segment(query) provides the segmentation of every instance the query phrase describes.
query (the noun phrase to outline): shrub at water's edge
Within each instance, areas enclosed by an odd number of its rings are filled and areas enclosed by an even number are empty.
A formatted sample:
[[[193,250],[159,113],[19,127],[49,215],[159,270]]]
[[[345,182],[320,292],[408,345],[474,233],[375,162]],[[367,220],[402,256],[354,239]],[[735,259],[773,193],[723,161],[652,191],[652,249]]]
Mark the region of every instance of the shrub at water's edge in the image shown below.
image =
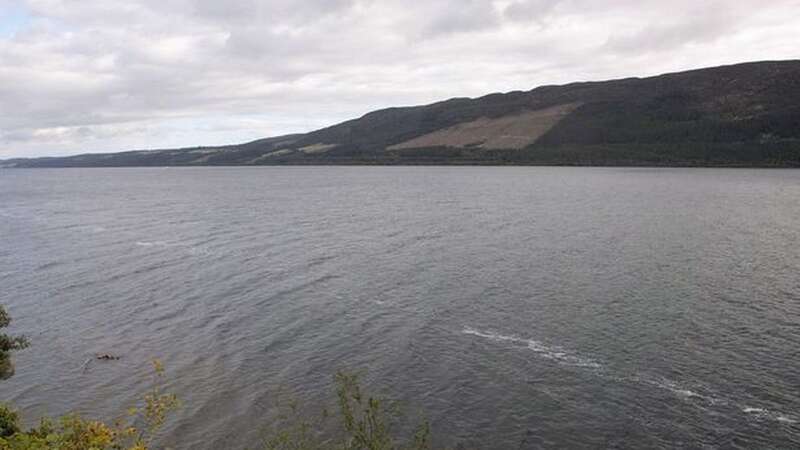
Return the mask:
[[[279,416],[271,426],[263,443],[263,450],[430,450],[430,426],[423,420],[412,435],[402,438],[394,432],[392,420],[396,412],[393,403],[385,399],[369,395],[363,391],[356,375],[340,372],[335,376],[338,414],[335,418],[323,410],[318,418],[300,415],[296,404],[291,404],[288,410]],[[112,423],[86,419],[73,413],[56,420],[44,418],[37,427],[22,432],[17,412],[6,406],[0,404],[0,450],[145,450],[153,448],[153,438],[165,423],[169,413],[176,409],[179,403],[175,395],[164,393],[162,387],[163,367],[155,360],[155,377],[153,388],[144,396],[142,408],[131,408],[124,418]],[[338,422],[333,433],[323,433],[332,418]],[[143,423],[141,428],[132,424]]]
[[[263,443],[264,450],[422,450],[429,449],[430,426],[424,420],[412,436],[405,439],[398,438],[393,432],[391,419],[396,409],[388,400],[365,393],[361,388],[357,375],[340,372],[335,376],[339,421],[332,435],[324,433],[321,428],[332,418],[324,411],[312,420],[297,413],[297,404],[291,404],[288,413],[283,414],[272,424]],[[163,366],[159,360],[153,360],[154,375],[151,389],[144,395],[141,407],[130,408],[123,418],[112,423],[86,419],[77,414],[70,414],[58,419],[43,418],[37,426],[23,431],[18,413],[9,406],[0,403],[0,450],[147,450],[153,448],[153,439],[166,422],[169,414],[180,406],[176,394],[165,393],[163,387]],[[0,333],[0,374],[3,380],[13,375],[11,352],[28,347],[28,341],[23,337],[11,337]],[[0,329],[8,326],[11,320],[4,308],[0,305]]]
[[[29,344],[27,339],[23,336],[9,336],[0,332],[0,380],[9,379],[14,373],[14,367],[11,358],[11,353],[26,348]],[[11,323],[11,319],[4,307],[0,304],[0,329],[7,327]]]
[[[319,417],[309,417],[298,413],[297,404],[291,404],[288,409],[272,426],[264,442],[264,450],[423,450],[430,449],[430,427],[427,421],[421,421],[413,435],[404,438],[397,435],[393,428],[392,418],[397,411],[395,405],[386,399],[369,395],[362,390],[357,375],[340,371],[335,375],[338,416],[334,418],[339,421],[333,434],[326,434],[320,430],[333,418],[323,410]]]
[[[153,386],[144,396],[142,408],[134,407],[129,409],[124,417],[110,424],[102,421],[86,419],[76,414],[67,415],[57,420],[43,418],[37,426],[25,431],[20,426],[18,414],[6,405],[0,405],[0,450],[146,450],[151,448],[154,437],[164,424],[169,413],[180,405],[176,395],[163,392],[163,365],[155,359]],[[143,423],[136,427],[134,423]]]

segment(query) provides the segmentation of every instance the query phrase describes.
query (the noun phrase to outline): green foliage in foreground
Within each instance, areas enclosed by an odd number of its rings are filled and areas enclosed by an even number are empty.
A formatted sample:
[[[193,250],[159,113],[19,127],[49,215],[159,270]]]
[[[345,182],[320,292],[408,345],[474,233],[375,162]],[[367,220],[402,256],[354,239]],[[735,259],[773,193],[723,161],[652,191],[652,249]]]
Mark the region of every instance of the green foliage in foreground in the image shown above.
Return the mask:
[[[29,344],[26,338],[22,336],[18,336],[12,337],[0,332],[0,380],[8,379],[14,374],[14,367],[11,358],[11,352],[21,350],[27,347]],[[11,319],[1,304],[0,306],[0,329],[7,327],[10,323]]]
[[[392,420],[397,410],[392,403],[384,399],[368,395],[362,391],[356,375],[341,372],[336,375],[338,413],[336,431],[327,434],[323,429],[333,417],[325,412],[313,421],[299,414],[295,403],[291,405],[289,414],[283,414],[272,427],[263,443],[263,450],[430,450],[430,427],[424,420],[412,435],[403,440],[393,433]],[[112,423],[86,419],[73,413],[56,420],[45,418],[36,426],[23,432],[17,412],[0,403],[0,450],[147,450],[153,448],[153,438],[164,424],[169,414],[180,405],[175,395],[164,393],[161,386],[163,367],[155,361],[156,375],[153,388],[144,396],[142,408],[131,408],[124,418]],[[141,427],[134,426],[135,421],[143,423]]]
[[[169,414],[180,405],[175,394],[164,393],[162,388],[163,368],[160,362],[154,361],[155,374],[152,388],[144,395],[142,408],[130,408],[125,417],[111,424],[101,421],[85,419],[76,414],[71,414],[56,420],[44,418],[37,427],[22,431],[17,413],[7,406],[0,404],[0,450],[146,450],[150,448],[155,434],[160,430]],[[132,425],[137,421],[144,424],[140,427]]]
[[[330,417],[325,410],[321,417],[313,422],[298,413],[297,404],[292,404],[290,414],[281,416],[271,428],[263,444],[264,450],[430,450],[430,426],[423,420],[411,437],[402,439],[393,434],[392,419],[396,411],[394,404],[382,398],[372,396],[363,392],[356,375],[340,372],[335,376],[338,413],[338,422],[333,433],[327,433]],[[151,450],[154,437],[165,423],[170,413],[180,406],[176,396],[163,391],[163,366],[157,359],[153,363],[155,373],[151,389],[144,395],[142,408],[130,408],[124,417],[112,423],[86,419],[77,414],[70,414],[57,420],[43,418],[37,426],[24,431],[16,411],[0,402],[0,450]],[[9,352],[24,348],[29,344],[24,337],[11,337],[0,334],[0,374],[4,380],[14,374]],[[0,329],[10,324],[10,317],[0,305]]]
[[[340,372],[335,377],[338,408],[338,432],[331,436],[325,436],[321,429],[331,418],[325,411],[320,418],[313,422],[297,413],[297,405],[291,405],[289,415],[282,416],[281,423],[274,426],[264,443],[264,450],[423,450],[430,449],[430,428],[427,421],[423,421],[417,428],[415,433],[407,439],[402,439],[393,433],[391,420],[396,410],[395,406],[385,399],[371,396],[363,392],[356,375]]]

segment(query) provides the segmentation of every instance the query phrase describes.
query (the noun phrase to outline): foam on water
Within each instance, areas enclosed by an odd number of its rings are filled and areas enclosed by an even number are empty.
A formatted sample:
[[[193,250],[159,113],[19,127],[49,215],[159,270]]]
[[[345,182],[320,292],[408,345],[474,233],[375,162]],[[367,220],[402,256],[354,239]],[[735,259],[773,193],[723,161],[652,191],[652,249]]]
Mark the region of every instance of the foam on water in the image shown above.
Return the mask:
[[[547,345],[539,341],[514,336],[504,335],[492,332],[479,331],[469,327],[465,327],[462,331],[465,334],[473,335],[500,342],[510,342],[518,344],[522,344],[535,353],[544,358],[556,361],[557,363],[571,366],[591,368],[601,368],[600,364],[593,360],[579,356],[560,347]]]
[[[598,363],[595,359],[578,356],[559,347],[546,345],[536,340],[498,333],[491,331],[483,331],[468,327],[464,327],[461,333],[487,339],[497,342],[507,342],[515,344],[521,344],[541,357],[555,361],[560,364],[578,367],[605,370],[592,370],[596,375],[622,383],[634,383],[653,387],[667,391],[679,398],[689,401],[693,399],[701,401],[706,405],[715,405],[719,406],[730,405],[737,406],[740,411],[747,415],[762,419],[774,420],[781,423],[790,424],[799,423],[793,417],[776,412],[772,412],[764,408],[743,406],[733,401],[729,401],[723,398],[701,393],[689,388],[684,384],[661,377],[654,377],[639,373],[634,375],[626,376],[613,375],[608,373],[607,365]]]
[[[136,244],[137,246],[150,247],[155,246],[159,247],[170,246],[170,244],[164,241],[156,241],[152,242],[148,241],[137,241]]]
[[[678,397],[687,400],[693,399],[703,401],[713,405],[719,404],[720,406],[729,402],[707,393],[701,393],[688,387],[684,384],[661,377],[653,377],[640,374],[626,379],[630,381],[654,387],[660,389],[665,390]]]
[[[198,256],[209,256],[215,253],[205,246],[199,246],[177,243],[172,243],[164,241],[137,241],[134,245],[141,247],[150,247],[169,248],[180,247],[185,249],[188,254]]]
[[[743,410],[742,411],[746,413],[750,413],[761,414],[766,412],[766,410],[762,408],[745,407],[741,409]]]
[[[746,414],[754,417],[758,419],[763,419],[774,420],[781,423],[788,424],[795,424],[799,421],[793,417],[788,416],[778,412],[774,412],[769,410],[765,408],[751,407],[744,407],[740,409]]]

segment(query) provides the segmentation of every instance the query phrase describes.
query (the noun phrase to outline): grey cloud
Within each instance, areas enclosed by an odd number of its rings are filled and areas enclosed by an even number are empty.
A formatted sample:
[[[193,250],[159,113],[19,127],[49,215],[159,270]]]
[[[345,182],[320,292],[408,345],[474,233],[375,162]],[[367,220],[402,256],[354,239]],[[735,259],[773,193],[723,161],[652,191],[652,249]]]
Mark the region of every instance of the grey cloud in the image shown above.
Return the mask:
[[[355,0],[273,0],[269,1],[247,0],[187,0],[185,4],[179,3],[172,9],[177,13],[184,13],[189,10],[194,16],[216,23],[224,22],[236,25],[248,25],[259,24],[269,26],[283,25],[302,26],[308,26],[325,19],[334,16],[346,14],[358,4]]]
[[[34,134],[32,130],[13,130],[15,131],[5,132],[0,135],[0,142],[4,143],[8,143],[25,142],[29,141],[33,138]]]
[[[669,50],[688,44],[694,44],[713,41],[724,37],[734,31],[738,23],[737,18],[730,14],[721,11],[715,14],[694,14],[681,21],[669,23],[653,23],[640,27],[633,27],[634,31],[613,34],[607,39],[606,46],[613,51],[627,53],[656,52]]]
[[[412,4],[404,0],[129,0],[121,3],[104,0],[12,0],[28,9],[33,20],[12,37],[0,38],[0,137],[5,149],[1,157],[82,151],[224,143],[265,135],[302,131],[354,117],[379,107],[424,103],[454,96],[469,96],[576,80],[641,75],[744,60],[790,58],[800,35],[794,21],[798,0],[775,0],[766,4],[743,0],[734,5],[702,7],[690,0],[603,0],[429,0]],[[737,38],[736,48],[723,44]]]
[[[515,0],[506,7],[503,12],[504,16],[513,21],[541,21],[550,16],[564,0]]]
[[[145,132],[146,128],[136,127],[124,127],[102,126],[91,127],[87,126],[42,128],[30,129],[22,129],[0,134],[0,142],[6,143],[29,142],[61,142],[65,141],[76,142],[91,140],[104,139],[117,137],[124,133],[126,135],[138,132]]]
[[[448,2],[433,3],[434,7],[422,14],[423,20],[426,15],[431,18],[423,30],[423,36],[433,36],[484,30],[495,27],[499,24],[499,17],[492,2],[488,0],[456,0]]]

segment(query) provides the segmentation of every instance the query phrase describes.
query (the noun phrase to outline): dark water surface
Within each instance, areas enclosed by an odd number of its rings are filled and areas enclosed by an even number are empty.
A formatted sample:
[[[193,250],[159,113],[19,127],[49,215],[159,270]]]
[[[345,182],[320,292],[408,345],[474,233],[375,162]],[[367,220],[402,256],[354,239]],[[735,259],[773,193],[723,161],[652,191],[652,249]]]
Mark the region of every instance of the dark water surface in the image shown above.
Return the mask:
[[[341,367],[365,371],[365,385],[402,401],[411,415],[422,409],[430,420],[438,444],[485,448],[797,448],[800,444],[800,171],[778,170],[562,168],[282,167],[242,168],[0,170],[0,300],[16,318],[12,331],[28,333],[34,346],[17,356],[17,376],[0,384],[0,399],[15,402],[29,420],[75,408],[91,416],[113,417],[135,401],[148,384],[148,359],[159,356],[166,364],[169,383],[185,403],[164,433],[163,442],[184,450],[257,446],[261,426],[274,412],[275,391],[290,389],[297,400],[315,407],[329,396],[332,374]],[[95,353],[120,353],[120,361],[90,361]]]

